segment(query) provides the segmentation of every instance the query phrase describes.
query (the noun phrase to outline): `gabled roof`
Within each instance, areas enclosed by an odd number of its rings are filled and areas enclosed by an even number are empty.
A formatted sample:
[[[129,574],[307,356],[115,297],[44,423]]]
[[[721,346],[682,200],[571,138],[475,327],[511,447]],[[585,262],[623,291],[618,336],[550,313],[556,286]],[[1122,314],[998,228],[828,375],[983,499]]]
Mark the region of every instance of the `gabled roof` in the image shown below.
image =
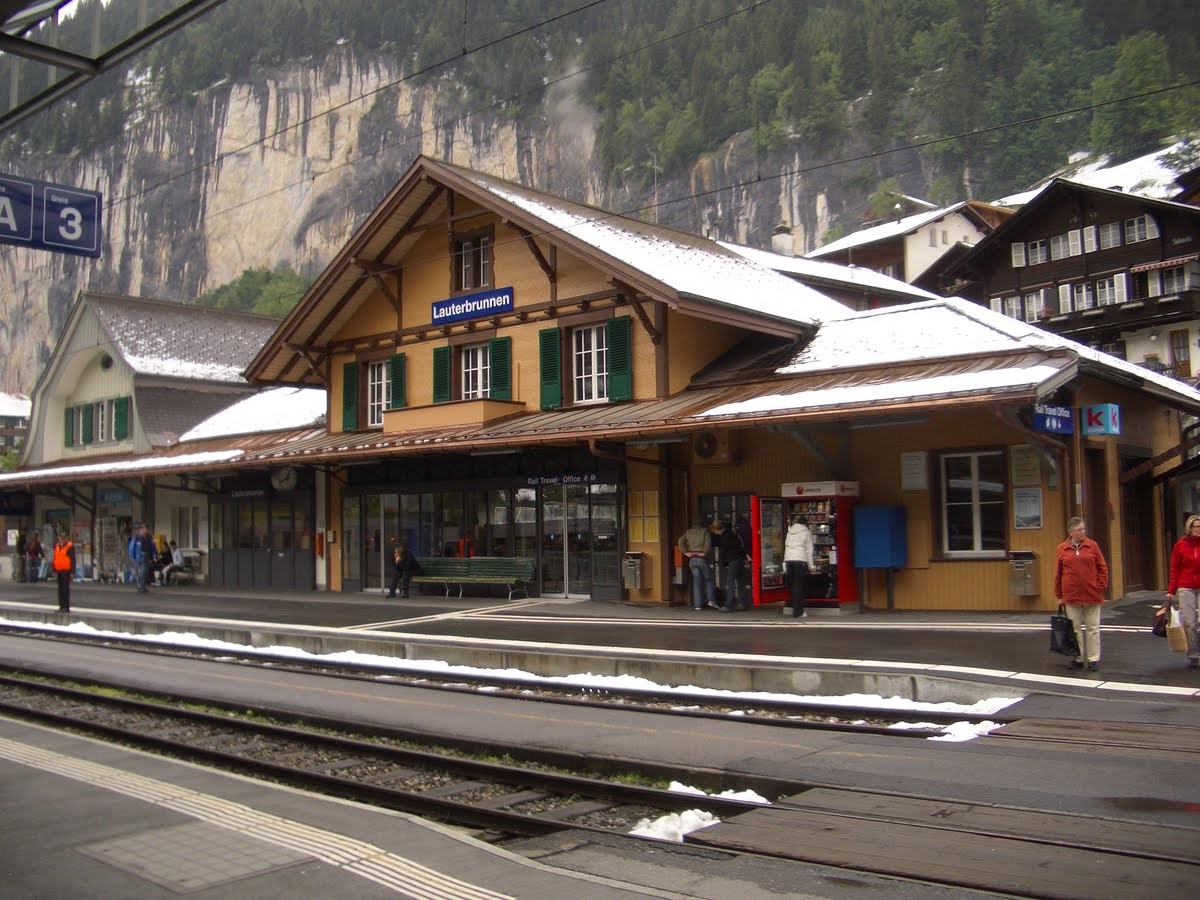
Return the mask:
[[[856,292],[868,292],[902,299],[908,302],[921,299],[932,299],[939,296],[864,266],[846,265],[805,257],[796,257],[719,241],[721,246],[758,264],[804,282]]]
[[[1188,216],[1200,217],[1200,207],[1168,200],[1164,200],[1088,185],[1062,178],[1053,180],[1011,217],[973,247],[958,260],[944,270],[946,274],[962,271],[985,254],[1003,247],[1007,253],[1006,242],[1010,242],[1031,221],[1068,196],[1080,195],[1117,200],[1133,207]]]
[[[211,308],[178,302],[88,293],[80,298],[93,312],[117,352],[137,375],[240,384],[245,383],[242,373],[278,326],[280,320],[271,317]]]
[[[453,193],[496,213],[531,239],[545,240],[592,264],[640,295],[718,322],[794,336],[812,329],[820,322],[845,314],[846,308],[836,300],[725,249],[717,242],[549,195],[503,180],[421,156],[327,267],[247,370],[254,381],[282,383],[321,383],[303,348],[323,348],[376,288],[376,282],[401,267],[407,253],[431,221],[444,219],[447,193]]]
[[[986,233],[993,228],[1009,214],[1008,210],[976,201],[961,201],[948,207],[920,213],[860,230],[816,249],[805,255],[809,258],[816,259],[836,254],[855,248],[902,238],[918,230],[925,225],[955,213],[960,213],[976,221]]]

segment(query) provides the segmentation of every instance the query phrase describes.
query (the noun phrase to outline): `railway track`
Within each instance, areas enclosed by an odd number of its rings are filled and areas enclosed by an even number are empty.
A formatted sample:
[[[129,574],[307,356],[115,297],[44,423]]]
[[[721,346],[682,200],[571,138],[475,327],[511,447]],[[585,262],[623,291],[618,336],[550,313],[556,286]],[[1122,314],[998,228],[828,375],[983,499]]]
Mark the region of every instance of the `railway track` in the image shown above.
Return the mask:
[[[929,710],[889,710],[874,706],[818,702],[766,697],[713,696],[712,692],[697,691],[693,693],[645,688],[588,686],[550,683],[543,679],[508,677],[498,674],[442,673],[435,671],[405,672],[394,668],[339,661],[300,661],[265,652],[184,648],[150,643],[142,640],[99,637],[0,625],[0,631],[7,635],[101,647],[115,647],[128,652],[193,659],[329,677],[400,685],[424,690],[470,693],[562,704],[585,708],[618,708],[651,712],[659,715],[718,719],[737,718],[782,728],[800,728],[866,734],[883,734],[919,739],[935,735],[950,723],[1014,723],[1019,718],[994,714]]]
[[[46,680],[0,676],[0,712],[55,727],[82,732],[111,741],[376,806],[477,829],[481,838],[496,842],[566,830],[588,830],[626,834],[641,821],[697,807],[698,801],[715,816],[737,814],[756,804],[719,797],[706,798],[644,785],[578,774],[591,768],[588,759],[567,754],[546,754],[521,764],[465,756],[466,747],[414,748],[402,734],[382,729],[361,729],[347,722],[288,719],[285,714],[259,710],[251,717],[186,708],[166,699],[150,701],[50,683]]]

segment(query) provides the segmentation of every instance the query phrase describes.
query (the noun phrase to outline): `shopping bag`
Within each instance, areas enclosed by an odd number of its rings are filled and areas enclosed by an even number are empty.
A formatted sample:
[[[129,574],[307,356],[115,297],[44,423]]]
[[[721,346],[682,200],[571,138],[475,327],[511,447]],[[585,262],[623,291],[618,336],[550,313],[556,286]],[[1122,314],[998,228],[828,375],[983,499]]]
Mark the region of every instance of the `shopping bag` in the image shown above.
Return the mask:
[[[1183,652],[1187,650],[1187,641],[1185,633],[1180,620],[1178,609],[1172,609],[1170,613],[1170,619],[1167,626],[1166,636],[1167,636],[1169,650],[1173,652]]]
[[[1079,657],[1079,647],[1071,620],[1066,616],[1064,606],[1060,603],[1058,613],[1050,617],[1051,633],[1050,648],[1051,652]]]
[[[1152,628],[1152,633],[1157,636],[1166,638],[1170,615],[1172,609],[1169,601],[1162,606],[1156,609],[1154,622]]]

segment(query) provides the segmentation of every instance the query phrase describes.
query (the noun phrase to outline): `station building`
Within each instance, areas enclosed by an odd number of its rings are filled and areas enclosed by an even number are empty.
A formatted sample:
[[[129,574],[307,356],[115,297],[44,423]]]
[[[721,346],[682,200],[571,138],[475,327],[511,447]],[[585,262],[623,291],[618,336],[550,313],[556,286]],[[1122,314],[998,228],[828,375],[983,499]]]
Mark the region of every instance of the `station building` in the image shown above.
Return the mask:
[[[741,532],[753,561],[748,587],[759,604],[782,599],[782,533],[793,513],[807,515],[819,547],[811,602],[842,613],[869,606],[943,610],[1026,610],[1052,607],[1053,557],[1070,515],[1083,514],[1111,562],[1113,596],[1163,585],[1170,539],[1165,482],[1188,452],[1180,423],[1200,412],[1200,394],[1187,385],[961,299],[932,299],[859,311],[713,241],[537,192],[492,176],[421,157],[352,236],[288,317],[272,329],[241,375],[256,388],[325,392],[323,423],[302,425],[264,412],[268,432],[253,437],[225,434],[179,442],[142,460],[141,480],[184,479],[204,494],[206,577],[214,585],[323,588],[346,593],[383,590],[394,545],[404,543],[420,558],[467,556],[532,559],[534,595],[659,604],[685,604],[688,590],[675,540],[697,518],[726,520]],[[53,464],[0,477],[35,493],[67,479]],[[101,466],[69,474],[79,492],[113,477]]]

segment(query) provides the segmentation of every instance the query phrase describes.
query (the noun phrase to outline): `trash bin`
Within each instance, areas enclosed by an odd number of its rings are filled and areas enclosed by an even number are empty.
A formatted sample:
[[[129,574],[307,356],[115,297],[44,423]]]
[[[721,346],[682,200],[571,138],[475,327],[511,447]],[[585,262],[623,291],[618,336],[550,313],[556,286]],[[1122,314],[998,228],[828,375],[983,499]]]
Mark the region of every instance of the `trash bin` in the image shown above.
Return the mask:
[[[641,590],[644,586],[644,568],[645,554],[640,552],[625,552],[622,567],[622,579],[624,588],[628,590]]]
[[[1033,551],[1018,551],[1010,551],[1009,560],[1009,595],[1016,597],[1034,597],[1039,595],[1037,557]]]

